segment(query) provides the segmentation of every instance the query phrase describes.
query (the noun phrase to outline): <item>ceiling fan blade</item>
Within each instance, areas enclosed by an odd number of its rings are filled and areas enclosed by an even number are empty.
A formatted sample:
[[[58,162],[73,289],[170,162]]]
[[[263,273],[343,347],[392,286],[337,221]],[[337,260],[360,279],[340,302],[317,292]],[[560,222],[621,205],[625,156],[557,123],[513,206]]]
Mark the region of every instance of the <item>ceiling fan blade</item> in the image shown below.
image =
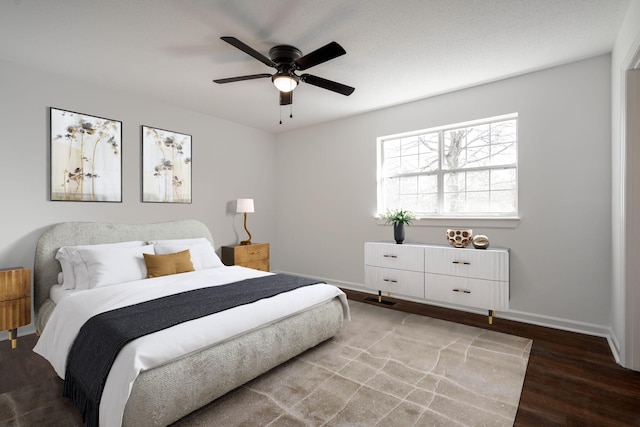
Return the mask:
[[[325,89],[348,96],[354,92],[355,88],[339,83],[319,77],[313,75],[305,74],[301,74],[300,78],[303,82]]]
[[[271,67],[276,67],[276,64],[270,59],[252,48],[236,38],[234,37],[224,36],[220,38],[226,42],[239,49],[258,60]]]
[[[262,74],[258,74],[241,76],[228,78],[218,79],[213,80],[213,82],[220,84],[242,81],[256,79],[269,77],[273,77],[272,76],[271,74],[264,73]]]
[[[347,53],[338,43],[334,41],[318,49],[303,56],[295,61],[298,70],[305,70],[312,67],[335,58]]]
[[[293,91],[287,92],[281,92],[280,90],[279,95],[280,106],[288,105],[292,104]]]

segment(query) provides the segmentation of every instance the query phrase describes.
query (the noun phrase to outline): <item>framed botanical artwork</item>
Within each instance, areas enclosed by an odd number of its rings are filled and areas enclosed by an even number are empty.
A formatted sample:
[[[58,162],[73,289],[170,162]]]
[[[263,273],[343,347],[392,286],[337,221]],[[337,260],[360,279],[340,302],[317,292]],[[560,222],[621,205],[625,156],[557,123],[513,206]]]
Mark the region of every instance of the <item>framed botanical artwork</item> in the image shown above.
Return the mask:
[[[142,202],[174,203],[191,203],[192,199],[191,183],[192,149],[192,136],[180,133],[142,125]]]
[[[77,201],[122,202],[122,158],[121,154],[122,122],[55,108],[50,108],[50,136],[51,182],[50,195],[52,201]]]

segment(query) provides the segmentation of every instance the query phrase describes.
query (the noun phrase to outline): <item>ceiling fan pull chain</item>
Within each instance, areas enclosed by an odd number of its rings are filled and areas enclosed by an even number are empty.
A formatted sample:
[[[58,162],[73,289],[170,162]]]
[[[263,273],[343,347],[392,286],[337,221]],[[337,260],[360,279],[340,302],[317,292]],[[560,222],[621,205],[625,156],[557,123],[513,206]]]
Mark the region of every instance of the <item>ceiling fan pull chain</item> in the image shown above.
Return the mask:
[[[292,113],[292,104],[290,104],[290,118],[293,118]]]

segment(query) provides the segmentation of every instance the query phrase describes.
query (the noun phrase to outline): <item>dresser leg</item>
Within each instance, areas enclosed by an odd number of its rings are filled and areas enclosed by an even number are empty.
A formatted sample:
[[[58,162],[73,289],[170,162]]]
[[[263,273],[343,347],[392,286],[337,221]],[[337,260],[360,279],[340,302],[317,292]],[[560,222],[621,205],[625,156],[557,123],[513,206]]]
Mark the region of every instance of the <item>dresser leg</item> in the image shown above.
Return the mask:
[[[364,298],[365,300],[379,303],[386,305],[392,306],[396,304],[396,303],[391,301],[385,300],[382,297],[382,292],[383,291],[379,290],[378,295],[374,297],[375,296],[366,297]]]
[[[17,329],[11,329],[9,330],[8,331],[8,337],[11,342],[11,346],[13,350],[14,349],[17,347]]]
[[[488,313],[488,323],[491,324],[492,324],[493,320],[493,316],[495,315],[495,311],[493,310],[489,310]]]

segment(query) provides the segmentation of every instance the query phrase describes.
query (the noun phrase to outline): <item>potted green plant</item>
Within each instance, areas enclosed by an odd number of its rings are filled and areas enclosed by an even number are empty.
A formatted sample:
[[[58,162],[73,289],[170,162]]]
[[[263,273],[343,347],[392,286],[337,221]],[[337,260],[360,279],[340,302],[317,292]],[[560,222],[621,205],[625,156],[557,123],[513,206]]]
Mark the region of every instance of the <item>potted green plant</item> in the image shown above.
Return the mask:
[[[411,221],[415,220],[415,215],[410,211],[401,209],[397,209],[392,211],[388,211],[383,217],[388,225],[390,222],[394,227],[394,238],[397,244],[402,244],[404,240],[404,225],[410,225]]]

